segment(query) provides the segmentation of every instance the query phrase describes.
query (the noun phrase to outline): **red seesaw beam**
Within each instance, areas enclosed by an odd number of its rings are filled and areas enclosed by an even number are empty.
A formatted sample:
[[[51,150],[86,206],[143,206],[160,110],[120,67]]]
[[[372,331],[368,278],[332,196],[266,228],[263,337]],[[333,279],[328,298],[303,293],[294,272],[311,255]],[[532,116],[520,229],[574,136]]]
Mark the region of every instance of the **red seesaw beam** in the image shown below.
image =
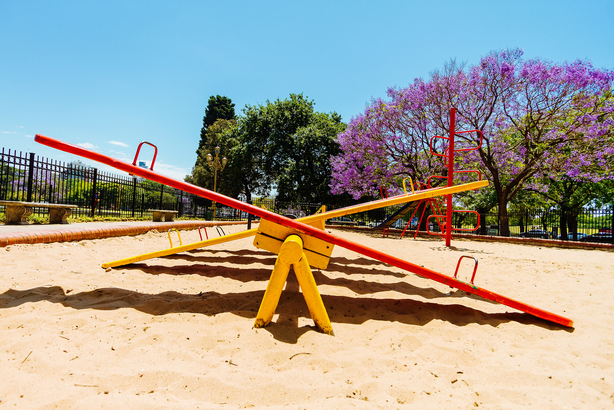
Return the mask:
[[[322,240],[408,271],[418,275],[508,306],[542,319],[568,327],[573,327],[573,321],[569,319],[470,284],[460,281],[454,278],[411,263],[357,243],[330,234],[314,227],[269,211],[185,182],[176,180],[143,168],[61,141],[37,134],[34,141],[50,147],[90,159],[129,173],[185,191],[240,210]]]

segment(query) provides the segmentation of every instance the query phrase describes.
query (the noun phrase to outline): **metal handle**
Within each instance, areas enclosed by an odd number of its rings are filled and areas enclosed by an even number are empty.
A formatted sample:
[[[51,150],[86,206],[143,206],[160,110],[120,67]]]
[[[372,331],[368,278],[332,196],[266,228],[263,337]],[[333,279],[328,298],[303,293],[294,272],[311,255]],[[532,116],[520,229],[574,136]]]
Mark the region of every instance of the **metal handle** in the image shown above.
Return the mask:
[[[412,193],[413,195],[415,192],[413,184],[413,181],[411,177],[406,177],[408,178],[403,179],[403,187],[405,195],[407,195],[406,184],[405,185],[405,180],[409,179],[410,181],[410,185]]]
[[[171,237],[171,231],[176,231],[179,239],[180,245],[182,245],[182,242],[180,234],[178,230],[174,228],[168,230],[168,235],[171,249],[172,247],[173,249],[173,245]]]
[[[388,198],[387,188],[386,187],[382,185],[381,187],[380,185],[380,191],[382,199]]]
[[[482,145],[483,141],[483,134],[481,130],[475,129],[473,130],[472,130],[456,132],[455,135],[458,135],[467,133],[471,133],[475,132],[478,133],[480,138],[479,143],[476,147],[468,148],[455,149],[455,152],[465,152],[479,149]]]
[[[136,166],[140,150],[143,144],[147,144],[151,146],[155,149],[154,155],[150,168],[153,172],[153,168],[157,155],[157,149],[156,145],[153,144],[146,141],[142,141],[139,145],[137,149],[135,157],[133,162],[132,165]]]
[[[473,273],[470,282],[473,285],[478,266],[478,262],[477,258],[470,256],[464,255],[459,258],[454,276],[455,279],[457,279],[458,270],[460,266],[460,264],[463,258],[469,258],[474,260],[475,262]]]
[[[433,141],[436,139],[441,139],[449,141],[449,137],[445,137],[436,135],[432,137],[431,138],[429,144],[430,152],[432,155],[441,157],[445,157],[449,155],[447,153],[442,154],[435,152],[434,153],[433,145]],[[448,149],[446,149],[446,153],[448,151]]]
[[[199,225],[198,230],[200,237],[201,241],[203,240],[202,237],[201,228],[203,228],[205,232],[206,237],[207,241],[209,239],[208,236],[207,231],[205,226],[200,226]]]

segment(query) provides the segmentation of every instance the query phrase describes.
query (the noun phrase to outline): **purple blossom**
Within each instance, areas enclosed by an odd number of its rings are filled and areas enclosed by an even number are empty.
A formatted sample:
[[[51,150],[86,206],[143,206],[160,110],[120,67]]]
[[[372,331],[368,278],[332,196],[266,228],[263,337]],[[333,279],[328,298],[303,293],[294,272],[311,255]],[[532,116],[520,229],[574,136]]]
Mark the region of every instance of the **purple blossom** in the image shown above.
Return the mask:
[[[387,99],[374,98],[362,114],[352,118],[345,132],[337,135],[342,153],[332,159],[333,174],[331,188],[333,193],[347,192],[358,198],[364,195],[379,195],[379,186],[399,187],[403,178],[411,176],[414,181],[426,182],[429,176],[442,173],[444,166],[442,158],[430,154],[430,140],[435,135],[448,136],[449,108],[457,108],[457,131],[479,129],[484,133],[484,141],[479,151],[466,152],[458,155],[456,169],[479,168],[505,198],[499,198],[499,203],[507,203],[524,183],[538,177],[570,178],[595,181],[614,178],[610,164],[614,163],[614,99],[612,95],[614,71],[595,69],[590,62],[579,60],[558,64],[539,59],[525,60],[521,49],[488,53],[477,65],[465,68],[450,63],[440,72],[436,72],[426,81],[419,78],[404,88],[388,88]],[[468,147],[477,145],[477,134],[463,134],[456,137],[455,143]],[[441,153],[447,148],[445,140],[438,139],[432,148]]]

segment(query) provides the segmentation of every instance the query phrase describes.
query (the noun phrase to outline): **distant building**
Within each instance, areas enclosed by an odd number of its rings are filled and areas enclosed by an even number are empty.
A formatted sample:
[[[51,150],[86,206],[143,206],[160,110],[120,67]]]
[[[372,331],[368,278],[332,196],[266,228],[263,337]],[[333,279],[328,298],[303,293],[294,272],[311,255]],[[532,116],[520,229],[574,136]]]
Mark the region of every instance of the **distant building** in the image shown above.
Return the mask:
[[[68,162],[68,167],[71,168],[94,168],[84,163],[80,160],[75,160],[69,163]]]
[[[145,168],[143,169],[148,169],[148,167],[145,161],[139,161],[138,163],[138,167]],[[143,182],[144,178],[140,177],[136,177],[136,182],[139,183]]]
[[[95,168],[91,166],[84,163],[80,160],[74,160],[66,165],[65,169],[61,172],[64,178],[71,177],[75,177],[81,179],[89,180],[92,176],[92,170]]]

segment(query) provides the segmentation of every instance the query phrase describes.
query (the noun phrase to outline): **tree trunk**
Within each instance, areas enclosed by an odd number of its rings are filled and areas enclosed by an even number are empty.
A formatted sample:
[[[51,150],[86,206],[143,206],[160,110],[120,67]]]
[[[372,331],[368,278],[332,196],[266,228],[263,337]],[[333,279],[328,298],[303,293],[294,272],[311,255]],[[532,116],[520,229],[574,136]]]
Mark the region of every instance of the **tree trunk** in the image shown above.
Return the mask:
[[[249,188],[248,184],[243,184],[244,186],[244,190],[246,198],[246,202],[251,204],[252,202],[252,198],[251,191]]]
[[[576,241],[578,240],[577,234],[578,232],[578,220],[579,210],[575,209],[577,210],[571,210],[568,215],[568,223],[569,231],[574,233],[573,234],[573,240]]]
[[[499,236],[510,237],[509,218],[507,207],[507,201],[500,197],[498,202],[499,202],[498,212],[499,220]]]
[[[479,234],[482,235],[487,235],[488,233],[486,222],[488,222],[486,220],[487,214],[485,210],[479,208],[478,212],[480,216],[480,229]]]
[[[545,231],[548,231],[548,222],[549,210],[548,212],[547,210],[542,213],[541,220],[542,229]]]
[[[568,232],[567,228],[568,224],[570,221],[568,221],[568,212],[566,208],[562,207],[561,209],[560,222],[559,226],[560,230],[560,236],[562,240],[568,240]]]

